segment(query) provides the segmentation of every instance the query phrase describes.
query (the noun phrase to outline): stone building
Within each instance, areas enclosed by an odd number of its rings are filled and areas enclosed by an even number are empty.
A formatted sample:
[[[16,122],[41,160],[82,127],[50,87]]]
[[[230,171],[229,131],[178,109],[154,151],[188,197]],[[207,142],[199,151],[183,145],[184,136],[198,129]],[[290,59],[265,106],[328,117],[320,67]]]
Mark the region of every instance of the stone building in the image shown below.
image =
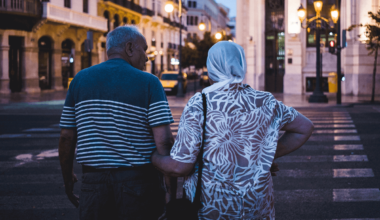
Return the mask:
[[[164,9],[166,1],[162,0],[151,0],[129,1],[111,0],[109,1],[99,1],[99,6],[98,15],[107,19],[108,32],[112,30],[118,26],[128,24],[132,24],[137,26],[141,32],[146,38],[148,45],[147,53],[148,53],[149,60],[146,66],[146,71],[156,75],[165,70],[170,70],[177,69],[178,54],[180,29],[180,25],[182,25],[182,45],[184,45],[184,40],[187,33],[187,29],[185,20],[187,11],[186,2],[183,2],[182,15],[182,22],[179,21],[179,9],[178,0],[173,1],[174,11],[168,14]],[[100,61],[106,61],[105,46],[106,39],[105,35],[99,39],[101,59]]]
[[[187,0],[188,13],[187,18],[188,32],[187,37],[188,39],[195,38],[203,39],[204,31],[211,32],[212,37],[218,32],[223,32],[224,35],[230,35],[230,30],[228,25],[229,19],[228,15],[229,13],[229,8],[221,4],[216,3],[215,0]],[[198,26],[200,22],[204,22],[206,26],[205,30],[200,30]]]
[[[316,63],[315,33],[313,29],[308,30],[300,27],[300,22],[297,15],[297,10],[301,3],[306,9],[308,18],[315,16],[315,11],[313,5],[314,0],[237,0],[236,35],[237,42],[245,48],[248,68],[246,82],[256,89],[289,94],[311,94],[315,87]],[[346,79],[342,84],[342,94],[351,95],[367,95],[371,93],[373,65],[374,63],[374,55],[369,56],[363,41],[365,37],[363,27],[347,33],[347,47],[342,50],[342,72]],[[341,0],[340,18],[341,22],[341,30],[346,29],[353,24],[364,24],[373,22],[368,16],[369,11],[375,12],[379,10],[379,0],[368,0],[364,1],[354,0]],[[323,86],[324,92],[328,91],[327,80],[329,72],[336,72],[337,60],[335,55],[328,53],[328,48],[325,48],[322,54],[322,62]],[[325,29],[321,31],[321,41],[326,43],[335,38],[336,32],[335,28],[331,28],[332,21],[329,28],[328,24]],[[333,0],[323,0],[323,6],[321,14],[323,17],[330,18],[330,8],[337,2]],[[380,76],[376,75],[376,85],[380,85]],[[380,86],[376,87],[376,94],[380,94]]]
[[[73,76],[82,69],[87,67],[89,53],[84,51],[84,42],[87,37],[87,31],[92,31],[94,40],[96,42],[103,33],[107,31],[107,20],[98,16],[98,2],[86,0],[52,0],[48,1],[32,0],[0,0],[0,47],[0,93],[5,94],[12,92],[21,92],[32,93],[39,92],[43,90],[62,90],[67,87],[68,78]],[[99,62],[98,48],[97,44],[94,44],[91,56],[92,62],[94,64]]]

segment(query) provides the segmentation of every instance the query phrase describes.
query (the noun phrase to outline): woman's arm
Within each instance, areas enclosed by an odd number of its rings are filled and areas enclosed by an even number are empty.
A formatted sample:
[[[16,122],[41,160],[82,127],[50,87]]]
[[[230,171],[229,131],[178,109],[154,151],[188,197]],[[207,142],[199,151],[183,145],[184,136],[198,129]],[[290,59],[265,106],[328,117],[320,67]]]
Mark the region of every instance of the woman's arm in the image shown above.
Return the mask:
[[[314,130],[314,126],[312,122],[307,118],[301,114],[299,113],[297,117],[291,122],[285,125],[285,126],[281,129],[286,131],[284,135],[279,139],[276,152],[275,159],[281,157],[290,153],[296,150],[302,146],[309,138]]]
[[[178,177],[187,176],[192,170],[195,164],[196,163],[184,163],[174,160],[169,156],[165,156],[160,154],[156,151],[152,156],[152,162],[155,167],[166,175],[171,176]]]

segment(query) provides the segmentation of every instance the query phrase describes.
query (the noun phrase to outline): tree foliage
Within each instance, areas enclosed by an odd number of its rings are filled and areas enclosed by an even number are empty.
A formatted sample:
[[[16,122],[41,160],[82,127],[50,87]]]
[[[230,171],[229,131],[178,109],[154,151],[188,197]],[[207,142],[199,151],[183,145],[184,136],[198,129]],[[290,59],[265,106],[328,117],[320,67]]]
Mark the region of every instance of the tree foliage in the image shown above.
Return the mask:
[[[375,53],[375,57],[373,73],[372,82],[372,91],[371,102],[374,102],[375,90],[375,85],[377,61],[378,51],[379,46],[380,42],[380,9],[376,14],[372,12],[368,12],[369,17],[373,19],[376,23],[375,25],[371,24],[364,24],[366,25],[360,24],[352,25],[346,30],[351,31],[357,27],[364,27],[367,29],[365,30],[366,42],[365,40],[367,50],[369,50],[369,55]]]

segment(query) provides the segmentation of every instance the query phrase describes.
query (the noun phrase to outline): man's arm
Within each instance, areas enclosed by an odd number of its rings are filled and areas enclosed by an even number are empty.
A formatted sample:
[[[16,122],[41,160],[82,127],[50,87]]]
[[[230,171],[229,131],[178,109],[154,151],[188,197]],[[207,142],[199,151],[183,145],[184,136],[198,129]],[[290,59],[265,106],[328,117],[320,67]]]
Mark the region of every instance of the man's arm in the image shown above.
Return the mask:
[[[275,159],[281,157],[290,153],[296,150],[302,146],[309,138],[314,130],[314,126],[312,122],[307,118],[301,114],[299,113],[297,117],[291,122],[285,125],[285,126],[281,129],[286,131],[284,135],[279,139],[276,152]]]
[[[152,129],[157,149],[155,153],[157,152],[158,154],[166,156],[170,155],[170,151],[174,143],[174,139],[170,128],[170,125],[160,125],[162,126],[153,127]],[[163,172],[165,176],[165,183],[167,191],[170,195],[168,195],[172,198],[176,198],[177,183],[177,178],[171,177],[167,175]],[[161,172],[163,171],[156,166],[156,168],[158,168]],[[169,198],[166,199],[169,200]]]
[[[70,201],[77,207],[79,206],[79,198],[73,194],[74,183],[77,182],[77,178],[73,171],[73,163],[75,151],[77,140],[77,129],[61,129],[59,144],[59,154],[60,162],[65,188],[66,193]]]

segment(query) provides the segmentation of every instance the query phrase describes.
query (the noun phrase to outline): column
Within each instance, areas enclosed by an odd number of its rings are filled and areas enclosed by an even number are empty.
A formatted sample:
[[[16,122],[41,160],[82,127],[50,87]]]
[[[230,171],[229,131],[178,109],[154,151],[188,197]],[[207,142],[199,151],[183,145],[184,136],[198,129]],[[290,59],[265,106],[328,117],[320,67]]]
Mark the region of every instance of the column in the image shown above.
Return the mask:
[[[61,61],[62,53],[62,49],[53,49],[52,54],[52,59],[51,66],[52,88],[53,90],[60,91],[64,89],[62,83],[62,65]]]
[[[9,86],[9,46],[7,45],[0,45],[0,94],[10,94],[11,92]]]
[[[28,93],[37,93],[41,91],[40,87],[39,86],[38,63],[38,48],[36,47],[25,47],[24,50],[22,68],[22,84],[23,86],[22,91]]]
[[[81,54],[82,55],[81,51],[76,50],[75,52],[74,61],[74,76],[80,71],[82,70],[82,58]],[[86,66],[89,64],[84,64],[84,66]]]
[[[286,35],[285,42],[285,64],[284,87],[284,94],[302,94],[303,83],[302,70],[302,43],[300,39],[300,22],[297,15],[297,10],[300,4],[301,4],[300,0],[285,0],[285,23],[286,25],[285,30]]]

